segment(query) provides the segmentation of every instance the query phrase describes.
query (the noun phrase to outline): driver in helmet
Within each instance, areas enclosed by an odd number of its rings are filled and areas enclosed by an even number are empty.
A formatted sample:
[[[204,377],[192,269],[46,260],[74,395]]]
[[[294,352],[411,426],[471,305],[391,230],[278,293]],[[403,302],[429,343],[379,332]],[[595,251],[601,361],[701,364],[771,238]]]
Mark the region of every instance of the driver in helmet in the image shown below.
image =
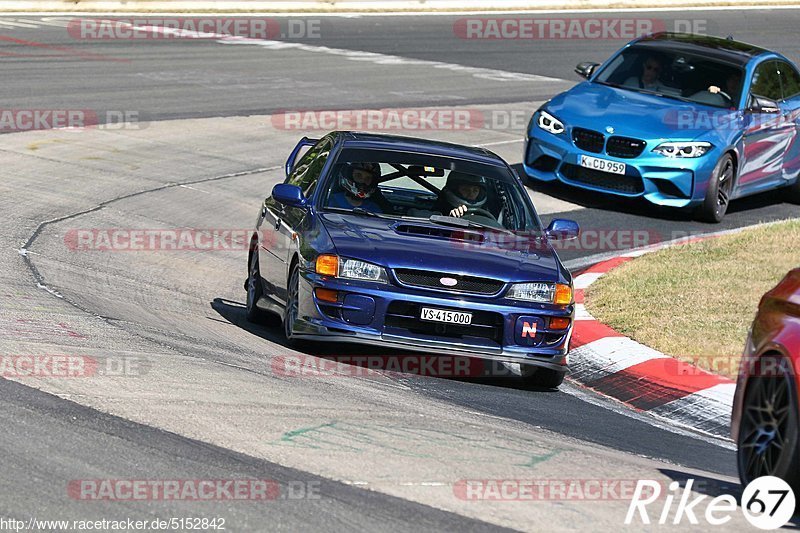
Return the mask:
[[[445,186],[442,190],[435,206],[434,210],[453,217],[462,217],[471,209],[479,209],[486,211],[487,194],[485,180],[479,176],[453,171],[449,175]]]
[[[341,191],[331,194],[328,205],[330,207],[349,209],[358,207],[370,212],[380,213],[384,211],[379,202],[378,182],[381,176],[380,164],[372,162],[356,162],[352,163],[346,163],[340,172],[338,181]]]

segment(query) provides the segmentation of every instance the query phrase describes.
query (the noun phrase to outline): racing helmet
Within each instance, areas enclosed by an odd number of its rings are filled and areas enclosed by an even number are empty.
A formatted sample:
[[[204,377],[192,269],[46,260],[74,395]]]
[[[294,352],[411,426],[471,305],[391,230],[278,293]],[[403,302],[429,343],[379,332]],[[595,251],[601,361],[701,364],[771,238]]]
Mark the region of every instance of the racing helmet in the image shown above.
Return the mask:
[[[481,207],[486,203],[487,199],[486,183],[483,177],[454,171],[449,174],[443,193],[445,200],[452,206],[458,206],[465,205],[469,208],[477,208]],[[459,193],[458,187],[464,184],[480,186],[480,194],[472,201],[462,197]]]
[[[357,198],[363,199],[368,198],[377,191],[378,181],[381,175],[380,164],[372,162],[350,162],[345,163],[339,174],[339,184],[343,190]],[[364,184],[356,182],[353,178],[353,174],[354,170],[361,170],[369,172],[373,178],[370,184]]]

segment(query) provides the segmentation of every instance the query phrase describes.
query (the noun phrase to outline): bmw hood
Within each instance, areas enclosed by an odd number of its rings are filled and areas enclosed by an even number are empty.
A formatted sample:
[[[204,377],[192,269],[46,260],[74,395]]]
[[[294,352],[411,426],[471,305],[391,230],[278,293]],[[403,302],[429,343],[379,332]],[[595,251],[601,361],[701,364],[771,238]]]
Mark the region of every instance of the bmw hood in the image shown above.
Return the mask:
[[[662,140],[712,140],[719,135],[716,130],[720,125],[731,125],[739,114],[734,110],[720,108],[680,101],[676,99],[607,86],[596,83],[584,82],[553,98],[544,109],[563,122],[567,128],[577,126],[602,132],[643,139]]]
[[[391,269],[407,268],[491,278],[510,282],[537,281],[566,282],[570,275],[560,263],[550,245],[532,237],[518,236],[482,229],[449,227],[425,221],[375,218],[335,213],[324,213],[321,217],[339,255],[371,262]]]

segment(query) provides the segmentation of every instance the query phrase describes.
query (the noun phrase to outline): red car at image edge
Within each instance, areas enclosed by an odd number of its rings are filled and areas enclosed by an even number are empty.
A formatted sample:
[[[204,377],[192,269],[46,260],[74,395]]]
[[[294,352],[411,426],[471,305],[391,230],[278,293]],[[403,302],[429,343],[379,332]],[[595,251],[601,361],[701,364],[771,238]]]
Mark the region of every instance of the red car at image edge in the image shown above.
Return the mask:
[[[778,285],[762,297],[746,346],[738,378],[732,413],[732,437],[737,445],[737,461],[741,481],[745,484],[760,476],[771,475],[782,478],[791,485],[796,495],[800,498],[800,410],[798,370],[800,370],[800,267],[789,272]]]

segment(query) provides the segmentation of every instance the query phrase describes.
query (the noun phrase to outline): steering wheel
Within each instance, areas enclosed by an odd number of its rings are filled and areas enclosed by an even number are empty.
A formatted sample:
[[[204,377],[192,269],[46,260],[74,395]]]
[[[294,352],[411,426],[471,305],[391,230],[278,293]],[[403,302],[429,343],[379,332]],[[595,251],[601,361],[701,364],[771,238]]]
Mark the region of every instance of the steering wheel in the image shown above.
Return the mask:
[[[463,216],[463,218],[477,222],[481,222],[485,225],[497,228],[503,228],[503,226],[491,212],[485,209],[475,207],[477,208],[468,208],[466,213]]]
[[[720,88],[716,93],[709,91],[712,94],[718,94],[725,98],[728,102],[728,103],[732,104],[733,103],[733,99],[732,98],[729,94],[724,91],[723,92]]]
[[[490,218],[496,221],[496,217],[492,213],[485,209],[477,207],[468,207],[467,211],[465,215],[474,215],[486,217]]]

